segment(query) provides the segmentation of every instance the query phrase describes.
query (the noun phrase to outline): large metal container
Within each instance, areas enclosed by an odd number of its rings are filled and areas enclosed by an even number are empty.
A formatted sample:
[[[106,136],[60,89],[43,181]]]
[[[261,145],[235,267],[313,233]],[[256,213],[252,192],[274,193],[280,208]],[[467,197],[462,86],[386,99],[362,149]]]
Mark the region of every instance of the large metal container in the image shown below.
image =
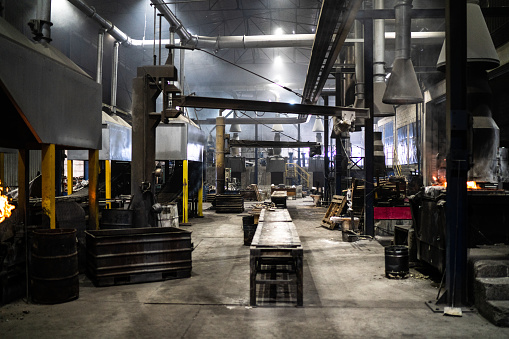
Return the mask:
[[[33,232],[33,240],[31,254],[31,286],[32,300],[37,303],[50,304],[61,303],[79,298],[79,280],[77,244],[75,229],[42,229]]]
[[[158,228],[142,228],[99,230],[91,230],[86,232],[87,240],[87,273],[96,286],[105,286],[164,280],[190,277],[192,266],[191,254],[192,250],[191,239],[191,232],[172,227],[162,227]]]

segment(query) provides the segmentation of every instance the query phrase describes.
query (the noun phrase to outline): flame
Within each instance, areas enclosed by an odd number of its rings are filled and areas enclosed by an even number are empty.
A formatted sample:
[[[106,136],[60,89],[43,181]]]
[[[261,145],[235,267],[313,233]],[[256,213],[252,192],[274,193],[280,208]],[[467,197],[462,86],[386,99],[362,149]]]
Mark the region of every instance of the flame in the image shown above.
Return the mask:
[[[11,216],[13,208],[14,210],[16,206],[11,205],[8,200],[7,196],[6,196],[2,194],[3,188],[4,187],[0,186],[0,223],[4,221],[7,218]],[[1,186],[1,182],[0,180],[0,184]]]
[[[481,187],[474,181],[467,181],[467,189],[481,189]]]

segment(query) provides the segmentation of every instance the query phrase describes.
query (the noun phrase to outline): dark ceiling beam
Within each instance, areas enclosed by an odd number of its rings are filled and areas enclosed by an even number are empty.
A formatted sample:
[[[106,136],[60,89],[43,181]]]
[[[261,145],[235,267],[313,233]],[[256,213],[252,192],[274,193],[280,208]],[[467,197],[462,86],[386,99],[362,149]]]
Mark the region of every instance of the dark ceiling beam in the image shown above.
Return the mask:
[[[321,91],[325,84],[349,32],[363,0],[338,1],[336,0],[324,0],[317,29],[315,40],[313,47],[304,89],[302,102],[307,102],[314,103],[318,101]]]
[[[320,147],[320,143],[314,142],[290,141],[263,141],[257,140],[259,141],[251,140],[234,140],[230,139],[229,144],[230,147],[247,147],[254,148],[252,147],[267,148],[275,147],[280,148],[303,148]]]
[[[252,111],[282,113],[299,114],[328,116],[342,116],[342,112],[347,111],[354,112],[362,116],[367,115],[368,110],[363,108],[344,107],[332,106],[325,106],[302,104],[296,104],[277,102],[271,102],[252,100],[246,100],[206,97],[191,96],[181,97],[178,103],[173,103],[177,106],[186,107],[193,107],[215,109],[226,109]]]

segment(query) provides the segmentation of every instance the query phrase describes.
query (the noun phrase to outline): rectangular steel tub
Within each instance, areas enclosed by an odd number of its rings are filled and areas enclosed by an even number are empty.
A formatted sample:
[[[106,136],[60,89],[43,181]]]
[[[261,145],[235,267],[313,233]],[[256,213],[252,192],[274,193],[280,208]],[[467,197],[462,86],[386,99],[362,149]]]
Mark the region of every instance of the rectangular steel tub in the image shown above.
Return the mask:
[[[191,251],[192,253],[191,232],[172,227],[164,227],[160,228],[142,228],[99,230],[92,230],[86,231],[87,256],[87,273],[96,286],[106,286],[155,281],[178,278],[185,278],[190,276],[192,267]]]

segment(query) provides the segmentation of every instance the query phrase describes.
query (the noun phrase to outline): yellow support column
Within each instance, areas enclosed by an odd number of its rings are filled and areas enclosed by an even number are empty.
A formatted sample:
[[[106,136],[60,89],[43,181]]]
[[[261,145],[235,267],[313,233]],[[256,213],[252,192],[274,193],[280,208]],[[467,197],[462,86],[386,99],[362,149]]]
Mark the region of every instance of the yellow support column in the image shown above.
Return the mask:
[[[26,157],[28,151],[24,150],[19,150],[18,157],[18,207],[19,215],[25,216],[26,205],[25,184],[25,171],[26,163],[25,165]],[[27,222],[25,219],[25,223]]]
[[[99,150],[89,150],[89,229],[95,230],[99,230],[99,202],[97,194],[98,188],[99,164]]]
[[[198,192],[198,215],[199,217],[203,217],[203,178],[201,178],[201,185]]]
[[[67,195],[71,195],[73,192],[73,161],[71,160],[67,160]]]
[[[47,225],[48,222],[51,229],[56,229],[55,200],[55,144],[46,144],[42,146],[42,199],[43,221],[43,225]]]
[[[108,209],[111,209],[111,201],[110,203],[111,197],[111,161],[106,159],[105,164],[105,193],[106,205]]]
[[[182,208],[183,214],[182,220],[183,224],[188,223],[188,195],[189,191],[188,186],[188,162],[187,160],[183,160],[183,204]]]

